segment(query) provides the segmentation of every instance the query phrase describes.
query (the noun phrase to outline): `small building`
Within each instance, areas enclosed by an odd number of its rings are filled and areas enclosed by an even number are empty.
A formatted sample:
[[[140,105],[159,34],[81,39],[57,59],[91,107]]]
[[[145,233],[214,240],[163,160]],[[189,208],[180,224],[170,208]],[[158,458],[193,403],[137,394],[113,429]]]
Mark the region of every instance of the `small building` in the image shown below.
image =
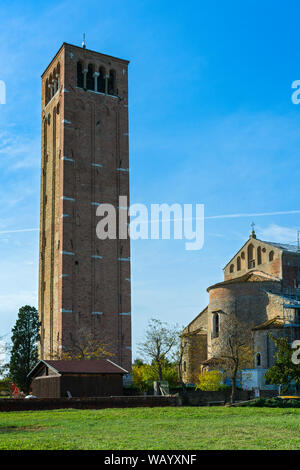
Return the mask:
[[[114,363],[108,359],[101,359],[97,360],[40,360],[34,368],[28,375],[32,380],[31,386],[32,394],[39,398],[89,397],[118,396],[123,395],[123,375],[128,373],[126,370]]]

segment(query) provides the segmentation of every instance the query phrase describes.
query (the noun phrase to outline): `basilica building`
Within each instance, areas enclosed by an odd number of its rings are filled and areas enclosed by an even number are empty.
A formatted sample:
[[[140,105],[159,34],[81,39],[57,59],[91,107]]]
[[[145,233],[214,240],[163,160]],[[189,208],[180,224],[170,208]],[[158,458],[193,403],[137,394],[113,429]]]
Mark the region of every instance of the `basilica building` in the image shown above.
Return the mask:
[[[300,338],[300,250],[298,246],[258,240],[253,229],[248,240],[233,257],[224,268],[224,281],[208,287],[209,301],[208,306],[195,317],[184,329],[181,335],[181,339],[183,350],[183,379],[185,383],[195,383],[202,367],[210,369],[216,368],[220,345],[222,341],[222,330],[227,320],[233,316],[240,322],[247,325],[252,335],[253,361],[253,368],[251,374],[250,386],[265,388],[264,374],[274,363],[275,346],[269,335],[271,332],[275,337],[287,336],[290,341]]]

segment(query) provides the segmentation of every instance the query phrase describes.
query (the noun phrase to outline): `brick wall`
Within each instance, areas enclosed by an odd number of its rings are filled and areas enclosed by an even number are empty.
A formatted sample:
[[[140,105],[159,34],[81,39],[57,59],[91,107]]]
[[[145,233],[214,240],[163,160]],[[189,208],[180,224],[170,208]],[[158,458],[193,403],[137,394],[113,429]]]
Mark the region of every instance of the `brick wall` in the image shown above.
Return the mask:
[[[69,408],[76,409],[93,409],[116,408],[152,407],[179,406],[181,405],[181,401],[180,397],[146,396],[123,396],[119,397],[84,398],[72,399],[0,399],[0,411],[25,411],[44,410],[65,409]]]

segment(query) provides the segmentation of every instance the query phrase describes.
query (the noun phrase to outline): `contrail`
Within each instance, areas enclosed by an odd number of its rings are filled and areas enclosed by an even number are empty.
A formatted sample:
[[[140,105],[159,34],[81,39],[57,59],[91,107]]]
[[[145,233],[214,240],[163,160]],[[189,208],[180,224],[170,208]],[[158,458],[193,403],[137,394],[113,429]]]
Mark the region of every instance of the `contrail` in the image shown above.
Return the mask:
[[[279,215],[283,215],[300,214],[300,210],[293,210],[289,211],[277,211],[273,212],[255,213],[245,213],[229,214],[217,215],[213,216],[195,217],[188,217],[168,219],[163,219],[164,222],[186,221],[189,220],[203,220],[222,219],[233,218],[256,217],[268,216]],[[159,218],[154,220],[151,220],[151,222],[160,222]],[[140,224],[144,223],[148,223],[148,220],[144,221],[139,222]]]
[[[211,219],[232,218],[253,217],[269,216],[276,215],[283,215],[300,214],[300,210],[293,210],[289,211],[278,211],[274,212],[254,213],[245,213],[231,214],[223,215],[209,216],[203,218],[205,219]]]
[[[0,231],[0,234],[18,233],[29,232],[39,231],[39,228],[33,228],[29,229],[24,229],[12,230]]]
[[[290,211],[276,211],[272,212],[252,213],[245,213],[227,214],[211,216],[204,216],[204,220],[219,219],[233,218],[254,217],[270,216],[279,215],[285,215],[300,214],[300,210],[292,210]],[[39,228],[32,228],[28,229],[22,229],[12,230],[0,231],[0,234],[21,233],[28,232],[32,232],[39,231]],[[172,219],[173,221],[182,220],[195,220],[196,218],[184,218],[180,219]],[[163,219],[168,222],[168,219]],[[146,224],[149,221],[145,221]]]

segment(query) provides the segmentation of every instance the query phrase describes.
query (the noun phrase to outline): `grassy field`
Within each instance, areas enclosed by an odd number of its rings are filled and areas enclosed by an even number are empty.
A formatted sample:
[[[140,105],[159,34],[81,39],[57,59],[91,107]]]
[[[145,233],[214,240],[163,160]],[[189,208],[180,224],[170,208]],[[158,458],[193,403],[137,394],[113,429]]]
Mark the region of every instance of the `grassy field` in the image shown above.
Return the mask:
[[[0,449],[94,449],[117,450],[157,450],[234,449],[300,449],[300,409],[203,407],[199,408],[183,407],[179,408],[146,408],[91,410],[66,410],[0,413]]]

